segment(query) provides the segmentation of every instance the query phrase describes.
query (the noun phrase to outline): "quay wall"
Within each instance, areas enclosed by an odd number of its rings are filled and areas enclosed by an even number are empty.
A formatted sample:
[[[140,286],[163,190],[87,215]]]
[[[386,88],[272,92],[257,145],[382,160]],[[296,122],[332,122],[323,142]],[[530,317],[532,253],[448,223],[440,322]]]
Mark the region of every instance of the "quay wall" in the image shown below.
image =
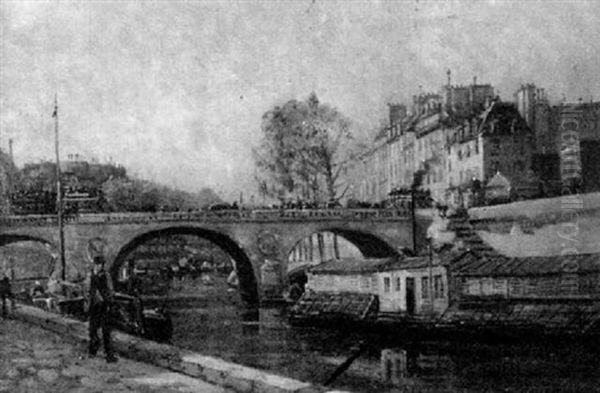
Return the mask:
[[[469,210],[469,220],[481,239],[502,254],[514,257],[532,256],[536,255],[543,256],[590,253],[600,253],[600,193],[588,193],[527,201],[523,201],[500,205],[474,208]]]
[[[212,383],[242,393],[334,393],[332,390],[319,386],[229,362],[218,358],[206,356],[170,345],[158,343],[138,337],[132,336],[115,330],[112,335],[115,351],[121,356],[152,364]],[[19,305],[13,313],[14,318],[36,325],[59,334],[66,339],[84,343],[88,341],[88,328],[87,323],[72,319],[34,307],[23,305]],[[336,393],[350,393],[337,391]]]

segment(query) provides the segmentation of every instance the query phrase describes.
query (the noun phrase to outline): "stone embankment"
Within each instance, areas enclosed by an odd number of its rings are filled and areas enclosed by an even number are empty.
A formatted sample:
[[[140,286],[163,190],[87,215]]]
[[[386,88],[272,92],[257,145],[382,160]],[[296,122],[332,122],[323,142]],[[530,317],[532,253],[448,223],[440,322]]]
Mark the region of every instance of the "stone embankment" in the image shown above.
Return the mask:
[[[196,390],[200,392],[280,393],[319,393],[332,392],[323,387],[272,374],[259,370],[232,363],[216,358],[206,356],[166,344],[161,344],[119,332],[113,332],[113,340],[116,351],[120,356],[150,364],[168,370],[182,377],[191,377],[199,383],[207,383],[207,387],[219,387],[226,390]],[[87,324],[33,307],[20,305],[13,313],[13,318],[47,329],[59,335],[62,339],[74,341],[82,346],[78,356],[84,355],[85,344],[87,340]],[[38,384],[49,374],[51,379],[60,372],[55,368],[49,368],[49,371],[39,371],[35,380]],[[29,378],[33,381],[33,370],[17,378]],[[105,367],[115,367],[120,370],[120,365],[105,365],[103,359],[93,361],[99,361]],[[118,388],[105,391],[124,391],[119,384]],[[114,376],[116,383],[120,380],[121,376]],[[37,390],[24,390],[33,392]]]
[[[101,356],[92,358],[85,356],[85,345],[72,340],[65,340],[65,337],[25,322],[11,319],[0,319],[0,392],[13,393],[95,393],[99,392],[112,393],[158,392],[163,393],[234,393],[231,390],[178,373],[167,370],[142,362],[121,358],[118,363],[107,364]]]

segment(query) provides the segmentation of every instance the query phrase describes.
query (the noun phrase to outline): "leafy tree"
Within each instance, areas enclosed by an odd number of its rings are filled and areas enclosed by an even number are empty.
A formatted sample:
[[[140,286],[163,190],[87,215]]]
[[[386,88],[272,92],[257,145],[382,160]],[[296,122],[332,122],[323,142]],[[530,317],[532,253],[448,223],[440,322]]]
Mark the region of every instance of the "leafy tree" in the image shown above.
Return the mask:
[[[353,140],[350,130],[350,121],[336,109],[326,104],[321,104],[313,92],[306,101],[290,100],[281,107],[277,106],[263,115],[262,122],[263,139],[254,152],[255,163],[258,169],[257,178],[261,193],[280,199],[300,198],[316,202],[326,200],[335,200],[340,198],[339,185],[340,175],[353,156]]]
[[[140,204],[136,200],[139,195],[139,189],[133,181],[125,178],[113,178],[105,182],[102,187],[103,194],[106,199],[111,211],[116,211],[120,212],[129,211],[138,211]]]
[[[117,178],[111,178],[103,184],[103,194],[106,199],[111,211],[118,211],[122,212],[131,211],[153,212],[160,211],[183,211],[200,209],[220,200],[216,194],[210,189],[206,188],[197,193],[192,193],[176,190],[147,181],[135,179]]]

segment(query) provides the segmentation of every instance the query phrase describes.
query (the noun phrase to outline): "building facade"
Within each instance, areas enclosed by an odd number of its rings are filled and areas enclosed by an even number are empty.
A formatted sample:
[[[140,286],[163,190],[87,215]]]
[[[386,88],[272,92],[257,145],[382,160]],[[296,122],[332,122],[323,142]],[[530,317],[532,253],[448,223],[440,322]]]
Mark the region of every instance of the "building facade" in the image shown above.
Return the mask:
[[[528,84],[520,87],[515,95],[515,99],[519,112],[534,132],[536,147],[533,158],[533,168],[539,175],[540,179],[546,183],[551,193],[580,192],[600,191],[600,112],[600,102],[585,102],[581,100],[571,103],[563,102],[558,105],[552,106],[546,97],[544,89],[538,89],[534,84]]]
[[[322,294],[344,293],[376,296],[378,300],[378,312],[399,314],[411,316],[420,315],[442,314],[448,306],[448,285],[446,267],[441,265],[437,256],[431,260],[427,257],[408,257],[410,258],[360,259],[349,258],[341,260],[334,260],[312,267],[307,273],[306,290]]]
[[[11,156],[0,150],[0,214],[11,214],[11,209],[10,196],[17,171]]]
[[[533,171],[533,159],[536,151],[535,135],[519,111],[518,104],[502,102],[495,96],[493,87],[488,84],[478,84],[476,79],[468,86],[452,85],[449,73],[447,85],[443,86],[440,93],[424,93],[414,96],[410,111],[400,104],[389,105],[390,124],[379,131],[371,148],[348,174],[352,189],[362,190],[353,197],[371,203],[379,203],[387,199],[392,190],[409,190],[413,187],[428,193],[434,204],[461,206],[477,204],[478,192],[498,173],[509,180],[515,192],[527,188],[522,185],[536,180]]]

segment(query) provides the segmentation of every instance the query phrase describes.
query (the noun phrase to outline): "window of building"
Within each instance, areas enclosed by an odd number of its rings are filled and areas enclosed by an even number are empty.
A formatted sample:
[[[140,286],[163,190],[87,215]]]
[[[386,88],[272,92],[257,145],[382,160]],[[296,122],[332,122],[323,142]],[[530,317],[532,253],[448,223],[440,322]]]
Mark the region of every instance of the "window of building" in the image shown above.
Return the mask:
[[[459,161],[462,160],[462,149],[459,148],[457,152],[457,156]]]
[[[422,299],[428,299],[429,297],[429,281],[428,277],[422,277],[421,280],[421,294]]]
[[[401,279],[400,277],[396,277],[395,284],[396,282],[395,289],[398,292],[400,292],[401,288]]]
[[[497,161],[492,161],[491,164],[493,171],[494,174],[500,171],[500,163]]]
[[[444,296],[444,287],[442,277],[441,275],[436,275],[434,278],[434,297],[437,298],[443,298]]]
[[[360,283],[361,290],[366,291],[368,291],[370,288],[370,278],[367,276],[361,276]]]
[[[499,138],[493,138],[491,141],[491,150],[490,154],[493,156],[499,155],[500,151],[501,143]]]
[[[373,291],[377,291],[378,289],[378,281],[376,276],[372,276],[371,279],[371,290]]]
[[[519,172],[521,172],[525,171],[525,163],[523,161],[519,160],[515,163],[515,170]]]
[[[466,150],[465,154],[467,158],[470,157],[471,153],[471,148],[469,144],[466,146]]]
[[[325,285],[329,287],[333,287],[335,285],[334,278],[333,276],[329,275],[325,277]]]
[[[474,147],[474,153],[475,155],[479,154],[479,141],[477,140],[475,140]]]
[[[391,285],[390,277],[384,277],[384,292],[389,294]]]

